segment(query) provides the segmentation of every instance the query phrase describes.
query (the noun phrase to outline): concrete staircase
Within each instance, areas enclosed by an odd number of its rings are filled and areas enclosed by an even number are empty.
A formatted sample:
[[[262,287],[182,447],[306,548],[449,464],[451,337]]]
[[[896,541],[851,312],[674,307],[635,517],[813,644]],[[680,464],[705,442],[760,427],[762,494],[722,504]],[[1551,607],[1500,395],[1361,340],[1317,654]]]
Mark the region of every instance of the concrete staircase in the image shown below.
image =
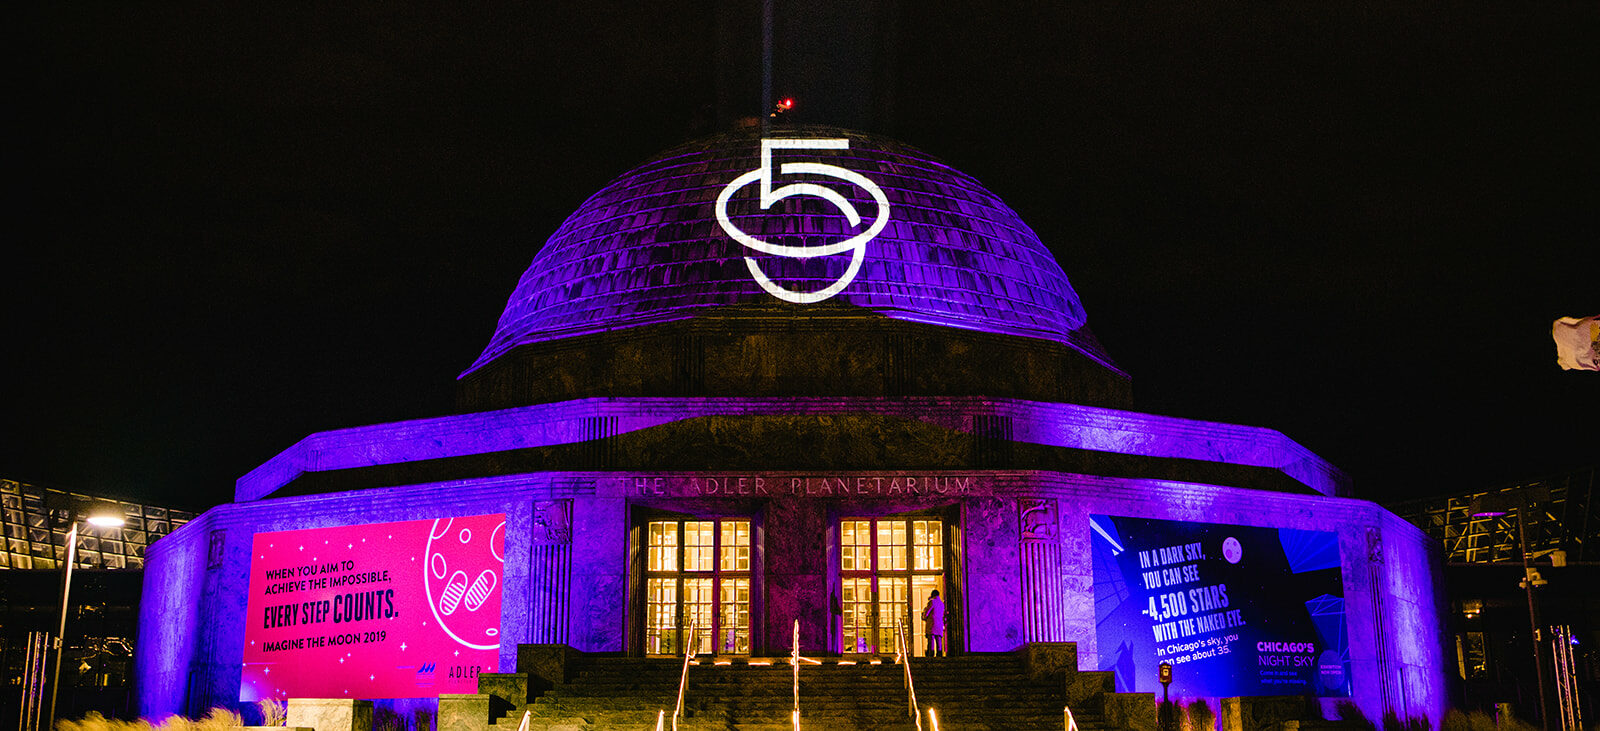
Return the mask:
[[[941,729],[980,731],[1006,729],[1063,729],[1062,708],[1070,704],[1082,731],[1143,726],[1142,719],[1129,719],[1125,703],[1116,702],[1109,673],[1077,673],[1075,648],[1071,649],[1071,669],[1045,665],[1026,653],[974,654],[938,659],[913,658],[912,668],[925,729],[930,729],[926,709],[937,709]],[[659,710],[672,714],[682,661],[598,656],[574,656],[567,660],[560,679],[534,684],[548,687],[531,698],[506,698],[507,692],[484,687],[485,681],[503,689],[505,676],[480,680],[480,693],[491,692],[497,699],[489,728],[493,731],[515,729],[526,711],[531,714],[531,730],[653,729]],[[719,666],[704,658],[690,669],[681,728],[698,730],[791,731],[792,670],[785,658],[775,658],[766,666],[742,660]],[[893,662],[848,664],[826,657],[818,665],[803,663],[800,672],[801,727],[811,729],[912,729],[901,667]],[[1127,700],[1153,703],[1147,693]]]

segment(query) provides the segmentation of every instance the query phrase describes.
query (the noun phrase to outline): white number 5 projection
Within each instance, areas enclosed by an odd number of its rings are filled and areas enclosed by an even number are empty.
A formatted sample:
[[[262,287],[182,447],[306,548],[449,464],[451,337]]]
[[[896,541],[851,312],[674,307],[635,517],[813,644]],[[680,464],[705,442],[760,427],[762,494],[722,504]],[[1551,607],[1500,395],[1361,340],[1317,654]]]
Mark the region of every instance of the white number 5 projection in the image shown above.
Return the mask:
[[[783,163],[777,172],[782,175],[814,175],[836,178],[864,189],[871,195],[877,206],[877,217],[865,231],[841,242],[815,246],[787,246],[773,244],[754,237],[736,227],[729,219],[727,209],[730,199],[741,189],[755,181],[760,183],[760,210],[767,210],[776,202],[792,196],[815,196],[827,201],[840,210],[854,228],[860,226],[862,219],[855,206],[836,191],[815,183],[799,182],[773,188],[773,149],[848,149],[848,139],[762,139],[760,168],[741,175],[723,188],[716,202],[716,217],[724,232],[744,246],[767,255],[806,259],[851,251],[851,261],[843,275],[829,286],[814,292],[797,292],[784,288],[767,277],[753,257],[745,256],[745,262],[753,277],[766,292],[785,301],[802,304],[820,302],[832,297],[849,285],[856,276],[863,262],[866,244],[880,234],[889,221],[889,207],[885,194],[874,182],[855,172],[834,165],[802,162]]]

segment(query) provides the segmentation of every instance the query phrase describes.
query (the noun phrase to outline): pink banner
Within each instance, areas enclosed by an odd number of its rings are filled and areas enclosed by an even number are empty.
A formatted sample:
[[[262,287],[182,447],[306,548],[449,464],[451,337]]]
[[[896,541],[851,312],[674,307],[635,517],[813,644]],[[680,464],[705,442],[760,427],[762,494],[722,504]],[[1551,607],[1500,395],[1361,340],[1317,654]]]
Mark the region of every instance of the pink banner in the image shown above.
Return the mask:
[[[240,700],[298,697],[347,698],[407,698],[476,692],[477,674],[497,671],[505,529],[503,514],[256,534],[253,544]]]

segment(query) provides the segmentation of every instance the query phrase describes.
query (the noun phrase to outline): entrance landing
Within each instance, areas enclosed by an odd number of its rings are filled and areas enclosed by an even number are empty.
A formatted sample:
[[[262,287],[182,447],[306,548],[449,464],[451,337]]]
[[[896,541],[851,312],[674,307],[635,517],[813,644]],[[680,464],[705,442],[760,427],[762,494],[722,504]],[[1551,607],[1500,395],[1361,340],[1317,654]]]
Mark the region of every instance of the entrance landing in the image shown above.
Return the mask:
[[[1064,729],[1063,709],[1070,706],[1079,729],[1153,728],[1154,706],[1151,694],[1115,694],[1109,672],[1077,672],[1075,668],[1047,668],[1024,653],[995,653],[942,658],[912,658],[911,666],[924,729],[932,729],[928,710],[937,712],[940,729],[980,731],[1006,729]],[[568,660],[561,679],[528,678],[525,674],[486,675],[480,678],[480,696],[456,697],[488,700],[495,705],[489,725],[464,727],[506,731],[517,728],[526,712],[532,729],[654,729],[659,711],[672,716],[683,661],[671,659],[588,656]],[[680,729],[792,731],[793,669],[787,658],[759,658],[719,661],[703,658],[690,666]],[[891,658],[826,658],[802,661],[798,678],[802,729],[913,729],[902,667]],[[451,718],[452,698],[441,698],[440,729]],[[530,683],[548,686],[519,698],[516,689],[518,676],[524,689]]]

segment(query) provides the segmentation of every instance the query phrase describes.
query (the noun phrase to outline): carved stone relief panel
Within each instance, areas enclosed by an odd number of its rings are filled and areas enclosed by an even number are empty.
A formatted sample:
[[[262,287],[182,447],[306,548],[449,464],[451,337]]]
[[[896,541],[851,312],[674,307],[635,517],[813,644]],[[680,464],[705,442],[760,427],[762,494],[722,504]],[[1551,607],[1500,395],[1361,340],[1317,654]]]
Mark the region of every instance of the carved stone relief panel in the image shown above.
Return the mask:
[[[572,500],[564,499],[552,501],[535,503],[532,518],[531,541],[533,545],[564,545],[572,543]]]
[[[1019,521],[1022,540],[1057,541],[1059,534],[1056,500],[1047,498],[1026,498],[1018,500],[1019,512]]]

